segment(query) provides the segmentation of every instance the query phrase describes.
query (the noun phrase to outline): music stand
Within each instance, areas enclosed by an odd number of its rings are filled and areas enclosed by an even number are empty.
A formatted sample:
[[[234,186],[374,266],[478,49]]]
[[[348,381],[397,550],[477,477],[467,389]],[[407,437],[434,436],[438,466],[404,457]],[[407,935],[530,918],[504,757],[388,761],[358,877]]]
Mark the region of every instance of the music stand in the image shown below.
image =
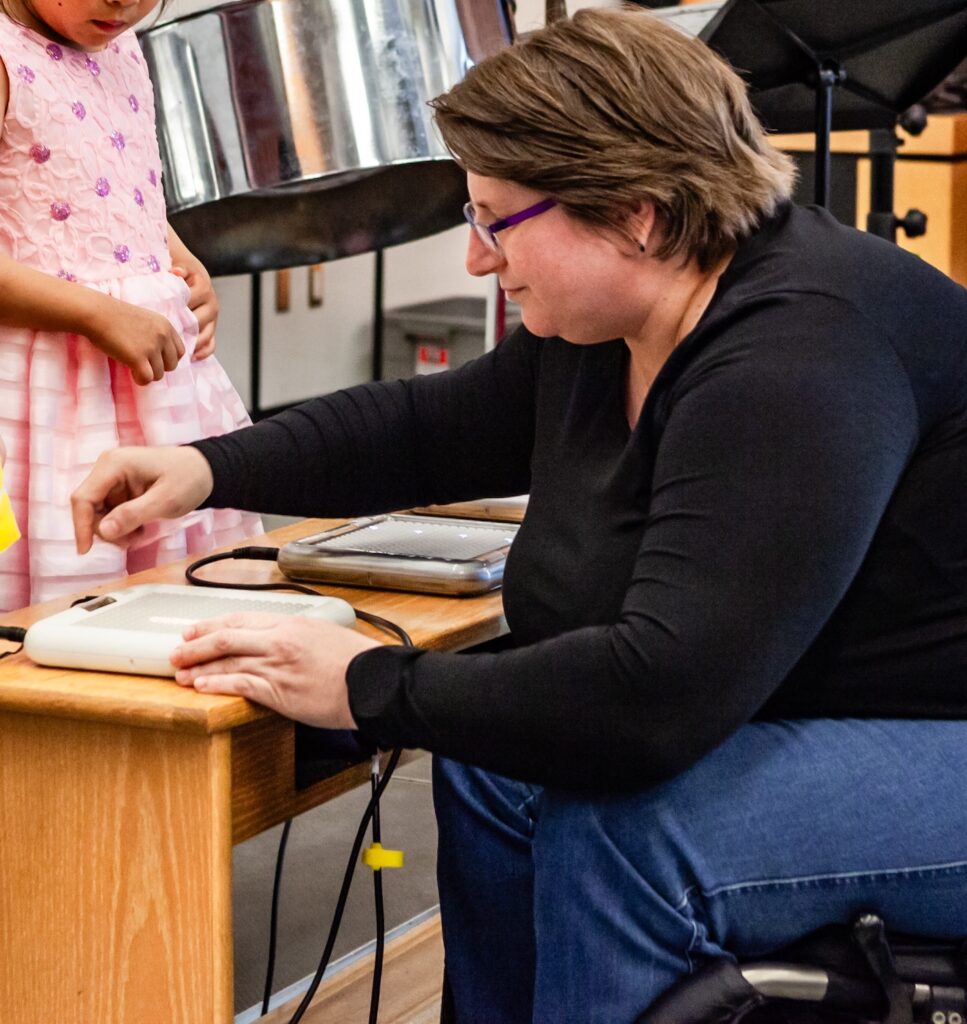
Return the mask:
[[[693,18],[704,12],[700,25],[684,22],[689,8],[656,12],[678,22],[726,58],[749,81],[751,101],[766,127],[778,132],[814,131],[816,139],[815,202],[827,207],[829,199],[831,129],[894,130],[899,115],[939,84],[967,53],[967,0],[844,0],[836,5],[812,0],[728,0],[691,9]],[[872,157],[893,157],[881,145]],[[892,218],[892,194],[888,214]],[[887,236],[893,238],[895,223]],[[887,225],[877,225],[884,234]]]

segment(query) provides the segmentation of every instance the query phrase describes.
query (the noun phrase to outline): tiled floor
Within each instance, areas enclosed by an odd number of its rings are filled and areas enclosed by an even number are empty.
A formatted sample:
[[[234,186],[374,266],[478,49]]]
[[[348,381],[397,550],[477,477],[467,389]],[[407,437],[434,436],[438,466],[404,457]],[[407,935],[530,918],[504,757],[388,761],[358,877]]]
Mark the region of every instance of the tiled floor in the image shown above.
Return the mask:
[[[289,836],[281,892],[277,948],[273,990],[278,991],[314,973],[323,950],[352,841],[369,797],[369,787],[361,787],[294,820]],[[405,868],[382,873],[387,931],[436,904],[435,867],[436,828],[432,810],[429,755],[398,768],[381,801],[382,842],[385,847],[405,850]],[[234,852],[233,908],[235,944],[235,1007],[238,1014],[261,1002],[265,977],[273,878],[281,826],[237,846]],[[371,941],[375,935],[372,876],[368,868],[358,865],[333,956],[333,960]]]

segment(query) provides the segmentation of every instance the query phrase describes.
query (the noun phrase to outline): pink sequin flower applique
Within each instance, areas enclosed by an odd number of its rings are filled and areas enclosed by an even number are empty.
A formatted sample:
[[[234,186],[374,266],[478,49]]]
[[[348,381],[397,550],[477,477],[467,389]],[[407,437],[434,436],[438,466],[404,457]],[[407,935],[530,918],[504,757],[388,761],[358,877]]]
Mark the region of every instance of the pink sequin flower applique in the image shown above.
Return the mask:
[[[123,133],[118,130],[114,130],[110,136],[112,146],[119,151],[121,151],[125,148],[126,142]]]
[[[71,282],[75,282],[78,280],[75,274],[64,269],[58,271],[57,277],[64,280]]]
[[[86,116],[86,109],[83,103],[79,101],[72,102],[71,108],[74,115],[80,121],[84,120]]]
[[[44,164],[50,159],[51,153],[50,149],[45,145],[39,143],[35,143],[30,147],[29,154],[32,160],[38,164]]]
[[[86,56],[84,62],[85,66],[93,77],[98,77],[101,72],[100,66],[96,60],[89,56]]]
[[[119,245],[114,250],[114,256],[117,262],[121,264],[127,263],[130,259],[130,251],[127,245]]]
[[[144,198],[142,193],[140,189],[135,188],[133,193],[133,197],[135,202],[139,207],[144,208]]]
[[[63,50],[57,43],[49,43],[45,48],[46,52],[51,60],[58,62],[63,59]]]
[[[23,65],[19,65],[16,70],[17,76],[27,84],[32,84],[35,79],[35,73],[29,66]]]
[[[54,220],[59,221],[65,221],[71,216],[71,207],[67,202],[61,201],[56,201],[50,204],[51,215]]]
[[[156,257],[154,255],[150,255],[147,259],[147,264],[150,270],[154,273],[158,273],[161,269],[160,264]]]
[[[132,94],[128,98],[128,102],[132,111],[136,113],[140,110],[139,103],[136,96]]]
[[[97,195],[102,198],[107,196],[110,194],[111,190],[110,182],[105,177],[99,177],[96,182],[94,190]]]

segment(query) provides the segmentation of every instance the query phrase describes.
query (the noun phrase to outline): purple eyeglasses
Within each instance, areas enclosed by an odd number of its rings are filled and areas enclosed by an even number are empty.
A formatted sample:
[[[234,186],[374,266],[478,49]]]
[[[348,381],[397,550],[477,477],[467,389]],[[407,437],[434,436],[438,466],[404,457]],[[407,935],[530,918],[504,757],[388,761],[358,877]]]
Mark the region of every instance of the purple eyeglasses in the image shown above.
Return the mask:
[[[492,252],[501,254],[502,252],[497,236],[498,232],[534,217],[556,206],[558,201],[551,198],[547,198],[523,210],[498,220],[491,224],[482,224],[476,220],[476,212],[472,201],[465,204],[463,208],[464,217],[480,239]]]

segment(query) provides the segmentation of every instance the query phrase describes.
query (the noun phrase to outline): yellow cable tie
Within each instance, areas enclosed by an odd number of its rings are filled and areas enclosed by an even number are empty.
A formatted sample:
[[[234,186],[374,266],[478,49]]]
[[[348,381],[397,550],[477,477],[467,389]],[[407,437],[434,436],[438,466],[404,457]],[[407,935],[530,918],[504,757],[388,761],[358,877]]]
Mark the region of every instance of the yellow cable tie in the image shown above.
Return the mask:
[[[402,868],[404,863],[404,851],[398,850],[384,849],[380,843],[373,843],[362,852],[362,862],[373,870],[378,871],[384,868]]]

